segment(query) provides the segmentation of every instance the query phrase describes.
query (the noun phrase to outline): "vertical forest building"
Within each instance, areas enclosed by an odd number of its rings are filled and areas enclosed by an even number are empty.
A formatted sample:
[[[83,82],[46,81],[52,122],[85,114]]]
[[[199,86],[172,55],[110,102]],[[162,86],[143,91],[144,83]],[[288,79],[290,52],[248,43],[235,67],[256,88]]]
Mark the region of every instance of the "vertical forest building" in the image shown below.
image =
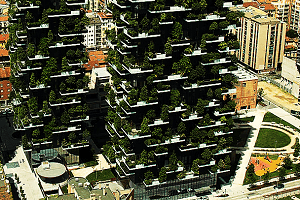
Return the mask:
[[[106,88],[108,92],[107,101],[110,106],[106,120],[106,129],[111,138],[110,142],[104,146],[105,154],[111,163],[116,163],[116,172],[122,182],[126,182],[135,189],[135,199],[164,198],[170,196],[174,199],[194,195],[195,191],[204,191],[215,187],[219,176],[230,175],[231,163],[231,152],[228,148],[233,140],[231,135],[233,124],[232,116],[235,112],[235,102],[230,99],[230,94],[237,92],[233,85],[237,81],[231,71],[236,70],[234,51],[239,50],[239,43],[236,36],[232,34],[232,30],[239,28],[239,18],[242,14],[238,12],[228,11],[238,1],[206,0],[193,1],[165,0],[112,0],[107,6],[107,10],[112,13],[117,26],[117,32],[111,30],[107,35],[110,48],[108,55],[109,71],[112,76],[112,83],[111,88]]]
[[[89,22],[84,13],[80,8],[86,2],[81,0],[53,0],[45,1],[9,0],[10,7],[9,12],[10,23],[9,28],[9,40],[6,48],[10,50],[10,60],[12,76],[13,92],[12,97],[14,105],[14,115],[13,124],[16,130],[22,132],[22,144],[25,150],[27,150],[31,156],[33,166],[37,165],[43,161],[57,158],[58,153],[65,157],[67,164],[79,162],[79,155],[82,148],[88,146],[86,139],[89,135],[84,123],[90,118],[86,115],[87,109],[84,96],[87,90],[88,77],[85,77],[84,70],[82,64],[87,62],[87,54],[83,48],[82,42],[85,29]]]

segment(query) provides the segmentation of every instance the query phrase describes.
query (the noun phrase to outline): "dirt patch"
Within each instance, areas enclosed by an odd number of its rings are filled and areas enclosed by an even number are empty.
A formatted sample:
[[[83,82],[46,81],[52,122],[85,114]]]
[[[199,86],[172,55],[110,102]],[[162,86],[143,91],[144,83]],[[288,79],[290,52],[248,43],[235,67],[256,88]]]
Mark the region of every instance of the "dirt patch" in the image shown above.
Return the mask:
[[[266,99],[270,99],[276,103],[278,105],[282,107],[288,108],[290,110],[300,110],[300,106],[296,106],[295,103],[298,103],[298,100],[292,95],[284,91],[278,87],[272,84],[265,82],[258,82],[258,88],[263,88],[264,93],[264,97],[266,97]]]

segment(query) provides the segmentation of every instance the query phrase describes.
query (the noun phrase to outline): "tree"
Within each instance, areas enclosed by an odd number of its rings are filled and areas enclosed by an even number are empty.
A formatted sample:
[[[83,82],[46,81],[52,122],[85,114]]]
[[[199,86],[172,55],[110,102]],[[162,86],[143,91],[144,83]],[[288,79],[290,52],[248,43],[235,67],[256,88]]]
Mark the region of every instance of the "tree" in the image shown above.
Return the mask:
[[[35,129],[34,131],[33,129],[32,136],[34,138],[38,138],[40,135],[40,130],[39,129]]]
[[[292,29],[291,29],[287,31],[286,32],[286,36],[291,38],[295,38],[299,36],[298,35],[296,31]]]
[[[159,175],[158,179],[160,183],[165,182],[167,179],[167,174],[166,173],[167,171],[165,167],[162,167],[159,173]]]
[[[206,148],[208,149],[205,149],[201,155],[203,159],[206,159],[204,160],[209,161],[210,160],[212,156],[212,151],[211,153],[210,149]]]
[[[71,142],[75,140],[76,139],[76,135],[75,132],[71,132],[68,136],[69,141],[71,141]]]
[[[222,0],[216,0],[215,5],[218,9],[224,8],[223,7],[224,1]]]
[[[145,134],[150,133],[150,126],[149,128],[148,123],[149,121],[147,117],[144,117],[143,121],[141,125],[141,135],[147,135]]]
[[[269,171],[266,171],[268,172],[263,175],[263,179],[265,183],[268,183],[270,179],[270,175]]]
[[[289,156],[286,156],[283,161],[284,163],[284,165],[283,165],[285,169],[291,169],[293,165],[292,161]]]
[[[70,121],[70,117],[67,111],[66,110],[62,113],[61,118],[61,122],[66,125],[69,124]]]
[[[162,107],[162,111],[160,115],[161,120],[166,121],[169,119],[168,107],[165,103]]]
[[[179,22],[175,22],[174,26],[173,27],[172,33],[172,37],[175,41],[179,41],[181,38],[183,34],[182,27],[182,26]]]
[[[206,0],[201,0],[200,2],[198,1],[191,1],[193,2],[192,5],[192,9],[198,11],[204,11],[206,9],[207,5],[207,4]]]
[[[33,44],[31,43],[29,43],[27,47],[27,54],[29,57],[33,57],[35,54],[35,48]]]
[[[257,175],[256,174],[252,174],[248,177],[250,185],[253,186],[254,184],[257,180]]]
[[[172,53],[172,46],[171,45],[172,41],[170,37],[169,36],[165,45],[164,44],[165,52],[167,55],[171,55]]]
[[[193,161],[191,169],[195,174],[199,174],[199,169],[198,162],[199,164],[199,159],[197,159],[193,160]]]
[[[140,95],[140,99],[143,101],[147,101],[148,99],[148,90],[146,85],[142,87]]]
[[[209,88],[207,93],[207,97],[210,99],[214,98],[213,97],[213,92],[211,88]]]
[[[295,171],[296,175],[299,175],[300,171],[300,163],[297,163],[295,166]]]
[[[154,176],[153,173],[154,172],[148,171],[144,174],[145,182],[147,185],[148,185],[152,183],[152,180]]]
[[[209,30],[214,32],[214,31],[218,29],[218,25],[217,22],[212,22],[209,28]]]
[[[175,151],[174,150],[169,159],[169,167],[171,171],[177,170],[178,167],[177,164],[178,159],[177,159]]]
[[[214,79],[215,77],[219,72],[220,67],[218,65],[214,65],[211,69],[211,73],[214,75]]]
[[[281,167],[279,170],[279,179],[282,180],[284,179],[287,173],[286,172],[286,168],[285,167]]]
[[[56,100],[56,95],[54,91],[52,90],[51,89],[49,96],[49,102],[55,102]]]
[[[184,122],[181,122],[178,124],[177,131],[179,134],[185,133],[186,129],[185,123]]]
[[[32,73],[30,79],[30,86],[35,87],[36,85],[35,75],[36,74]]]
[[[173,107],[177,107],[180,103],[180,94],[179,90],[175,89],[171,90],[170,100],[172,108]]]

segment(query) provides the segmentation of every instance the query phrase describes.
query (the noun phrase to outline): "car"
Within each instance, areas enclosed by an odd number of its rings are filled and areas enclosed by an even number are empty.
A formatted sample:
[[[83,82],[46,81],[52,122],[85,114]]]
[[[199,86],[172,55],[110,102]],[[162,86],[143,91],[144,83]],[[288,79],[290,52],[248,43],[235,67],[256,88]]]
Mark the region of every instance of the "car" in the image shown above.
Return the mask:
[[[279,185],[275,185],[274,188],[275,190],[276,188],[280,189],[284,188],[284,184],[277,184]]]

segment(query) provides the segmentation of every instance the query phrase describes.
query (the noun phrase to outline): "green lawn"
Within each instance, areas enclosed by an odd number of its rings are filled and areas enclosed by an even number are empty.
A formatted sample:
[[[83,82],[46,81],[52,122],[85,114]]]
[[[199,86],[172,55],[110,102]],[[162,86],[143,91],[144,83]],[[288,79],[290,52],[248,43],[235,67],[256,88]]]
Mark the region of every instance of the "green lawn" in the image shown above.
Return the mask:
[[[284,133],[280,131],[271,129],[261,128],[256,142],[255,147],[268,148],[278,148],[283,147],[288,145],[291,141],[290,137]]]
[[[275,155],[271,154],[273,155],[268,154],[267,156],[272,160],[277,160],[279,156],[278,154],[273,154]],[[265,154],[252,154],[251,157],[264,157],[267,155]]]
[[[88,175],[86,178],[91,184],[93,184],[98,181],[110,180],[111,178],[115,178],[114,174],[112,173],[110,169],[106,169],[106,170],[94,172]],[[96,176],[97,173],[97,178]]]
[[[253,117],[249,117],[234,119],[235,124],[236,123],[242,123],[253,122],[253,121],[255,117],[256,116],[251,116]]]
[[[289,123],[280,118],[273,114],[269,112],[267,112],[264,117],[263,122],[274,122],[278,124],[284,124],[282,125],[288,126],[292,128],[298,130],[296,131],[300,131],[300,130]]]

